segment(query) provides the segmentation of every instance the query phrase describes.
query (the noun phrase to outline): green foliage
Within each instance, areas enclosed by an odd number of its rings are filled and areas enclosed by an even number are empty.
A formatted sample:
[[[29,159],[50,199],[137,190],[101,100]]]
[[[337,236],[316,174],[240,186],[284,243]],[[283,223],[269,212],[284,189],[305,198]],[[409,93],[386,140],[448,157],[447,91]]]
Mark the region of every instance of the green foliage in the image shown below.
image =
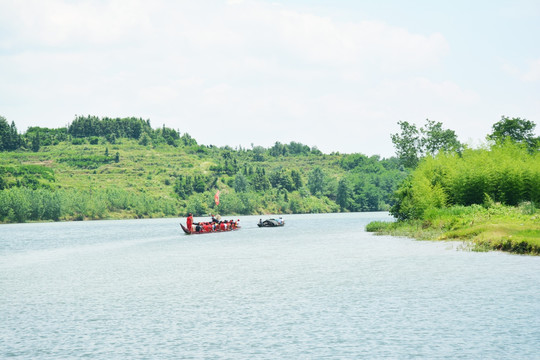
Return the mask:
[[[181,175],[177,177],[177,178],[174,185],[174,192],[178,195],[180,199],[186,199],[191,195],[193,194],[193,180],[191,176],[185,176]]]
[[[80,144],[82,140],[76,140],[85,138],[89,139],[89,143],[94,145],[98,143],[100,137],[103,137],[112,144],[116,143],[117,139],[124,138],[138,140],[141,145],[146,146],[151,142],[155,145],[162,143],[176,147],[180,144],[187,146],[196,145],[196,142],[188,134],[184,134],[181,139],[179,132],[164,126],[155,130],[151,128],[150,121],[132,117],[126,118],[101,118],[90,116],[77,116],[67,128],[67,134],[73,137],[72,144]]]
[[[31,148],[33,152],[37,152],[40,150],[41,144],[41,140],[39,132],[35,132],[37,133],[32,137],[31,144]]]
[[[293,191],[297,189],[296,184],[293,180],[291,172],[287,171],[282,167],[278,167],[270,174],[269,179],[270,183],[273,188],[282,189],[289,191]]]
[[[449,205],[462,205],[485,204],[488,198],[492,202],[515,206],[524,201],[529,201],[533,203],[540,203],[540,153],[529,154],[524,147],[514,143],[508,142],[494,146],[490,149],[466,150],[460,155],[455,153],[441,153],[434,158],[428,157],[423,160],[407,181],[402,184],[396,194],[397,201],[390,212],[400,220],[422,218],[425,211],[431,208],[443,208]]]
[[[248,179],[244,175],[239,173],[238,175],[237,173],[234,179],[234,188],[235,192],[239,193],[243,193],[248,191],[250,186]]]
[[[40,146],[45,146],[58,145],[59,142],[68,140],[67,128],[52,129],[44,127],[29,127],[23,136],[25,143],[31,143],[37,136],[39,139]]]
[[[350,186],[347,181],[347,180],[343,178],[339,182],[337,191],[336,202],[340,207],[340,210],[343,211],[349,208],[350,204],[351,192]]]
[[[4,117],[0,116],[0,152],[5,151],[13,151],[17,149],[23,144],[21,136],[18,134],[14,121],[10,126],[7,121]]]
[[[275,142],[274,146],[268,149],[267,154],[273,157],[288,156],[296,156],[300,155],[305,156],[310,154],[319,155],[323,154],[315,147],[310,149],[310,147],[297,142],[291,142],[288,144],[283,144],[280,142]]]
[[[320,195],[323,193],[325,186],[326,175],[320,167],[316,167],[309,173],[307,185],[312,195]]]
[[[108,156],[102,155],[90,155],[89,156],[63,157],[56,160],[61,163],[66,163],[72,167],[88,169],[95,169],[105,164],[108,164],[116,160]]]
[[[86,143],[85,139],[83,138],[73,138],[72,140],[72,144],[75,145],[81,145]]]
[[[540,138],[534,136],[534,129],[537,125],[533,122],[525,119],[518,118],[510,118],[502,116],[500,121],[494,124],[492,127],[493,132],[487,136],[487,139],[495,141],[497,143],[502,143],[508,140],[518,143],[526,145],[532,153],[533,152],[538,151],[540,147]]]
[[[35,190],[41,188],[50,189],[55,181],[54,171],[48,167],[37,165],[4,166],[0,165],[0,190],[15,187],[26,187]]]
[[[401,134],[392,134],[391,139],[396,149],[396,155],[404,166],[411,168],[416,167],[419,157],[420,138],[418,130],[414,124],[410,124],[406,121],[399,121],[398,123],[401,129]]]
[[[439,151],[443,151],[447,152],[452,151],[462,151],[463,146],[457,139],[455,131],[447,129],[443,129],[442,123],[432,121],[426,118],[426,125],[420,129],[423,136],[419,143],[424,154],[429,155],[436,155]]]
[[[220,204],[216,208],[220,213],[227,214],[239,214],[246,215],[251,214],[257,211],[257,204],[261,196],[255,193],[246,193],[229,192],[223,193],[220,197]]]
[[[292,182],[293,182],[293,188],[296,190],[298,190],[302,188],[303,186],[303,180],[301,174],[298,170],[294,169],[292,169],[290,174]]]
[[[457,135],[453,130],[443,129],[442,123],[432,121],[426,118],[426,124],[418,130],[416,126],[405,121],[398,122],[401,128],[401,133],[397,134],[392,134],[391,138],[395,148],[397,156],[400,160],[401,164],[406,167],[413,168],[417,166],[419,159],[426,155],[433,156],[442,151],[445,152],[461,151],[463,146],[457,139]]]
[[[197,193],[203,193],[215,187],[215,183],[217,179],[212,177],[199,174],[193,176],[189,175],[179,175],[176,180],[174,184],[174,193],[181,199],[185,199],[189,198],[192,194]]]
[[[253,176],[251,178],[251,182],[252,186],[255,191],[265,191],[269,189],[270,189],[271,185],[269,180],[263,168],[261,168],[257,167],[255,172]]]
[[[137,194],[119,189],[97,190],[86,190],[80,191],[59,189],[55,191],[44,189],[33,190],[28,188],[13,188],[0,191],[0,222],[18,222],[51,220],[55,221],[62,220],[107,219],[111,213],[125,213],[127,217],[135,218],[168,216],[177,215],[180,209],[178,202],[171,199],[163,198],[158,199],[144,194]]]
[[[197,144],[196,140],[191,137],[188,133],[184,133],[181,137],[180,139],[183,145],[187,147],[192,146],[196,146]]]
[[[186,209],[186,213],[191,213],[195,216],[201,216],[208,213],[209,208],[208,203],[209,202],[208,197],[201,194],[196,194],[190,197],[187,203]]]
[[[107,117],[100,119],[94,116],[77,116],[68,127],[67,130],[68,134],[76,138],[108,136],[114,135],[117,138],[122,138],[139,139],[143,131],[150,133],[152,133],[149,120],[145,121],[139,118],[109,118]]]
[[[342,180],[347,182],[338,181],[336,201],[340,206],[343,211],[368,211],[387,210],[389,206],[393,204],[394,200],[393,195],[399,184],[403,182],[408,172],[403,169],[395,158],[382,160],[377,156],[368,157],[361,154],[353,154],[349,155],[343,155],[340,161],[340,166],[348,172]],[[345,193],[348,194],[345,199]]]
[[[268,153],[269,155],[274,157],[283,156],[287,156],[288,154],[288,148],[287,146],[280,143],[281,142],[276,142],[273,147],[272,147],[268,149]]]
[[[255,146],[253,149],[252,154],[253,152],[253,161],[260,162],[264,161],[265,158],[264,155],[266,151],[263,147],[259,146]]]
[[[139,145],[146,146],[150,145],[151,139],[147,133],[145,132],[140,136],[139,141]]]

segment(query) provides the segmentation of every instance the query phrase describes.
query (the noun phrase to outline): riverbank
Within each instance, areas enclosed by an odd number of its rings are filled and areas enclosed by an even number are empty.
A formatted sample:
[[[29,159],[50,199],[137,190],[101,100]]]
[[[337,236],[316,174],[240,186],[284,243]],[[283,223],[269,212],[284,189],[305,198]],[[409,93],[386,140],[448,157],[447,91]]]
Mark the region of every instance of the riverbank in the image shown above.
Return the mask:
[[[477,205],[469,206],[458,206],[442,209],[434,209],[427,212],[421,220],[389,222],[373,222],[367,225],[366,231],[387,235],[398,236],[406,236],[421,240],[461,240],[470,242],[474,251],[500,250],[518,254],[540,255],[540,213],[532,203],[525,203],[517,207],[513,207],[496,204],[486,207]]]

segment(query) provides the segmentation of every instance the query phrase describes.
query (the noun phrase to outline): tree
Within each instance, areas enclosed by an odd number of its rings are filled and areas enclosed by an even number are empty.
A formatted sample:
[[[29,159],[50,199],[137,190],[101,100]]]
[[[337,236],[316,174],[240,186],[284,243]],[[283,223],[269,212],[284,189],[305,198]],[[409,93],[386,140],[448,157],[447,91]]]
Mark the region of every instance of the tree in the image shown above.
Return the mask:
[[[203,193],[207,189],[205,179],[202,175],[198,175],[194,177],[193,190],[198,193]]]
[[[269,180],[273,188],[284,189],[288,191],[294,191],[294,183],[292,178],[290,174],[286,170],[281,167],[276,168],[269,176]]]
[[[309,173],[308,180],[308,187],[312,195],[322,194],[324,190],[325,179],[325,175],[321,168],[317,166]]]
[[[264,161],[264,157],[265,149],[261,146],[257,146],[253,147],[253,160],[256,161]]]
[[[343,211],[349,207],[349,203],[350,199],[351,191],[350,187],[346,179],[342,178],[339,182],[337,190],[336,201],[336,202],[340,207],[341,211]]]
[[[185,146],[192,146],[197,145],[197,144],[196,140],[191,137],[188,133],[184,133],[180,139],[184,145]]]
[[[291,173],[291,177],[294,185],[294,189],[297,190],[299,190],[303,185],[303,183],[301,175],[299,171],[297,170],[292,170]]]
[[[493,132],[487,136],[487,140],[494,140],[497,144],[509,139],[514,142],[519,143],[526,144],[531,151],[537,149],[540,138],[534,136],[534,130],[537,125],[533,122],[525,119],[517,118],[510,118],[502,116],[500,121],[494,124],[492,127]]]
[[[139,145],[146,146],[150,143],[150,138],[146,132],[142,133],[139,139]]]
[[[253,187],[256,191],[263,191],[268,190],[271,186],[270,182],[267,177],[265,173],[264,169],[258,168],[256,168],[256,170],[252,180],[251,183]]]
[[[36,133],[32,139],[31,147],[33,152],[38,152],[40,148],[40,136],[39,132],[36,132]]]
[[[10,126],[7,121],[4,117],[0,116],[0,151],[13,151],[19,148],[22,142],[21,137],[18,133],[14,121]]]
[[[420,139],[418,130],[414,124],[410,124],[406,121],[399,121],[398,123],[401,128],[401,134],[391,134],[392,143],[396,149],[396,154],[400,161],[405,167],[414,168],[418,164],[420,148]]]
[[[432,121],[426,118],[426,125],[418,130],[416,126],[405,121],[398,122],[401,128],[401,134],[391,134],[392,141],[396,150],[396,154],[403,166],[410,168],[415,168],[418,164],[420,158],[426,155],[435,155],[440,151],[462,151],[463,145],[457,140],[457,136],[453,130],[443,129],[442,123]]]
[[[175,182],[174,187],[174,192],[182,199],[187,199],[192,193],[193,195],[193,188],[192,177],[188,176],[179,175]]]
[[[275,142],[274,146],[269,149],[268,151],[269,155],[274,156],[272,157],[277,157],[281,155],[285,156],[288,154],[288,150],[287,145],[285,145],[280,142]]]
[[[457,139],[455,131],[447,129],[446,130],[442,128],[442,123],[432,121],[426,118],[426,125],[419,130],[424,135],[420,141],[420,143],[422,152],[427,155],[436,155],[441,150],[445,151],[460,150],[464,147],[462,145]]]
[[[249,183],[245,176],[239,173],[235,175],[234,183],[234,187],[235,191],[239,193],[248,191]]]

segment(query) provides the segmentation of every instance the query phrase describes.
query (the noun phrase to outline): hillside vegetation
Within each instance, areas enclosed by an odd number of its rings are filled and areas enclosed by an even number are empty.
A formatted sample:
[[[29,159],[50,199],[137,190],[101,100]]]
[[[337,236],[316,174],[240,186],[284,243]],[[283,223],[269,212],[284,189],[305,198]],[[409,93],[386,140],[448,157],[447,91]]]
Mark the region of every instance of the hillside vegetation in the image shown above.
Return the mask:
[[[388,210],[392,204],[392,195],[408,172],[396,158],[382,159],[377,156],[368,157],[361,154],[323,154],[316,148],[293,142],[286,144],[277,143],[268,149],[256,145],[250,149],[212,146],[199,144],[188,134],[165,127],[154,129],[150,126],[150,121],[137,118],[100,118],[88,116],[78,117],[66,128],[54,129],[31,127],[23,134],[18,134],[14,123],[9,126],[4,118],[0,118],[0,129],[7,129],[4,133],[10,144],[0,155],[0,222],[11,222],[182,216],[190,212],[199,215],[210,214],[315,213],[345,211],[365,211]],[[218,189],[221,195],[219,205],[214,203],[214,195]]]

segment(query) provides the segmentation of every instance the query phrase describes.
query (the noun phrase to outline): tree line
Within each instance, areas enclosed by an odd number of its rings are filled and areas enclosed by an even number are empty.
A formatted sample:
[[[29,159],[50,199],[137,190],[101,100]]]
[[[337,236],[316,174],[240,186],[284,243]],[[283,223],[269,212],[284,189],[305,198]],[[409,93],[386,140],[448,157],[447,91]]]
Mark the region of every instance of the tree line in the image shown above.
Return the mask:
[[[54,129],[34,126],[28,128],[26,132],[19,134],[13,121],[10,125],[4,117],[0,116],[0,151],[30,150],[37,152],[43,146],[57,145],[60,141],[69,141],[76,145],[81,145],[86,143],[95,144],[101,137],[111,144],[115,144],[117,139],[125,138],[138,140],[141,145],[165,143],[175,146],[182,145],[196,145],[196,141],[187,134],[180,137],[179,131],[164,126],[157,129],[152,128],[149,120],[134,117],[120,118],[98,117],[90,116],[76,116],[74,120],[65,127]]]
[[[8,122],[4,117],[0,116],[0,151],[12,151],[16,150],[21,147],[22,143],[22,139],[20,135],[17,130],[16,126],[14,122],[11,123],[11,126]]]
[[[528,201],[535,206],[540,203],[540,138],[534,136],[535,123],[525,119],[504,117],[492,126],[492,132],[485,137],[491,142],[485,148],[471,149],[449,142],[450,148],[443,147],[436,152],[419,158],[415,157],[419,150],[409,146],[408,151],[401,149],[402,161],[408,164],[417,162],[416,167],[395,192],[395,201],[390,212],[399,220],[421,219],[429,210],[459,206],[482,205],[489,206],[494,203],[512,206]],[[392,138],[398,140],[396,147],[403,146],[400,141],[415,133],[405,123],[404,134]]]

